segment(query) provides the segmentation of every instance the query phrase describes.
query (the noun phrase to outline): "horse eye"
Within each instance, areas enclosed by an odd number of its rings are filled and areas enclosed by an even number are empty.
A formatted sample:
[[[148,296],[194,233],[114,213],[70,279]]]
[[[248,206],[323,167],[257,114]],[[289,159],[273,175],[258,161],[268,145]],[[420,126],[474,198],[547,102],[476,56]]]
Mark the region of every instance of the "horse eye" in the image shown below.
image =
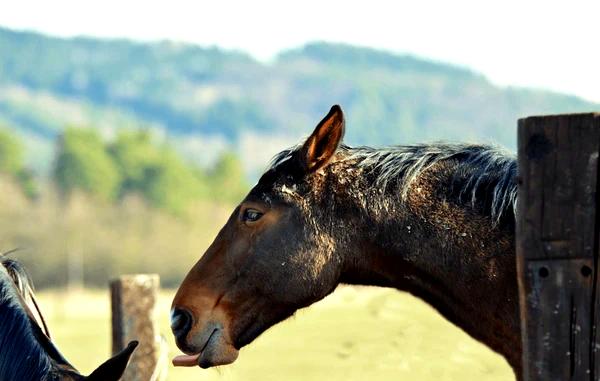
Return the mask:
[[[262,217],[263,213],[260,212],[254,209],[247,208],[243,213],[242,218],[243,222],[254,222],[258,220]]]

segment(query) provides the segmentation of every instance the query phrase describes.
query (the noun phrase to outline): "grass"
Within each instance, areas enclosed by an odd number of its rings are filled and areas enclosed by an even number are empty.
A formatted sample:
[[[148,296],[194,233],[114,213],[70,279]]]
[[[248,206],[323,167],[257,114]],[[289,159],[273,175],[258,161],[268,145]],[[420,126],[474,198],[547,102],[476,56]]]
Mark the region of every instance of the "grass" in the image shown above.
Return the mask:
[[[272,328],[240,352],[237,362],[231,365],[209,370],[170,368],[168,380],[214,380],[277,381],[309,380],[345,381],[370,379],[375,380],[481,380],[514,380],[513,374],[504,359],[469,337],[444,319],[427,305],[407,294],[388,289],[346,287],[340,288],[325,300],[297,313],[295,317]],[[110,349],[110,309],[108,292],[94,291],[67,294],[56,291],[47,291],[39,294],[40,302],[57,345],[66,357],[84,373],[88,373],[108,357]],[[168,329],[168,313],[173,291],[162,291],[159,301],[161,331],[169,341],[171,356],[178,353]]]

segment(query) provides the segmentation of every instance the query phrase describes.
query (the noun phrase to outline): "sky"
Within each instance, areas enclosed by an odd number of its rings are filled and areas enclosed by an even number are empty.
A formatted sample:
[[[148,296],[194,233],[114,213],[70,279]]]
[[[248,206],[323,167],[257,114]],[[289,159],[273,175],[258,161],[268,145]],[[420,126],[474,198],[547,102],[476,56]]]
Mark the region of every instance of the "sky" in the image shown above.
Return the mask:
[[[91,0],[21,0],[15,1],[5,0],[0,9],[0,25],[11,28],[34,30],[65,37],[80,35],[103,37],[120,37],[148,41],[166,39],[246,51],[260,60],[269,61],[281,50],[298,47],[310,41],[344,42],[466,66],[481,73],[497,85],[536,87],[575,95],[600,103],[600,0],[545,1],[531,0],[474,1],[464,0],[443,1],[423,0],[414,1],[390,0],[347,1],[307,0],[294,2],[261,0],[245,1],[217,0],[213,1]]]

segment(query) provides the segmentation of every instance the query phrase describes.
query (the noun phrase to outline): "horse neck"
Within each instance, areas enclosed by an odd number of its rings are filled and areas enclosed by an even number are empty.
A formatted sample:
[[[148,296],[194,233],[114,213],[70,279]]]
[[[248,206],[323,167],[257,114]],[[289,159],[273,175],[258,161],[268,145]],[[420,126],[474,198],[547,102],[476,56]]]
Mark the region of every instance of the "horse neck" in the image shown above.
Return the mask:
[[[345,283],[384,286],[410,292],[430,304],[448,319],[471,335],[506,356],[513,367],[520,367],[520,335],[513,228],[510,223],[497,225],[489,216],[480,214],[471,206],[453,202],[446,197],[446,178],[439,173],[423,175],[413,183],[403,199],[395,192],[379,189],[365,177],[357,177],[349,182],[354,186],[336,187],[338,204],[335,209],[360,211],[358,217],[338,216],[345,220],[343,230],[356,232],[352,235],[342,233],[348,243],[341,281]]]

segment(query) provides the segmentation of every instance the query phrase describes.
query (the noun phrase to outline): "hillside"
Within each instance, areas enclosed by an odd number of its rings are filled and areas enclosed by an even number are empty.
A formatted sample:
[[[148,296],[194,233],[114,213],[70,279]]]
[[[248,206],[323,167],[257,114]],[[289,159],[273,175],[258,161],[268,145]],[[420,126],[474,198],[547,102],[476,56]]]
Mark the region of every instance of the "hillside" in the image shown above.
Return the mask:
[[[234,148],[244,159],[247,169],[256,172],[275,151],[306,134],[334,102],[341,104],[347,113],[348,125],[346,139],[351,144],[379,145],[443,139],[493,141],[514,149],[516,119],[531,114],[600,110],[600,106],[575,97],[536,90],[496,87],[480,75],[467,69],[413,57],[339,44],[315,43],[282,53],[271,63],[258,62],[245,53],[171,42],[141,43],[124,40],[103,40],[87,38],[61,39],[28,32],[18,32],[0,28],[0,123],[16,130],[27,139],[29,147],[28,161],[41,172],[46,171],[55,136],[67,126],[78,125],[99,128],[108,137],[118,128],[144,127],[165,135],[190,159],[204,165],[225,147]]]

